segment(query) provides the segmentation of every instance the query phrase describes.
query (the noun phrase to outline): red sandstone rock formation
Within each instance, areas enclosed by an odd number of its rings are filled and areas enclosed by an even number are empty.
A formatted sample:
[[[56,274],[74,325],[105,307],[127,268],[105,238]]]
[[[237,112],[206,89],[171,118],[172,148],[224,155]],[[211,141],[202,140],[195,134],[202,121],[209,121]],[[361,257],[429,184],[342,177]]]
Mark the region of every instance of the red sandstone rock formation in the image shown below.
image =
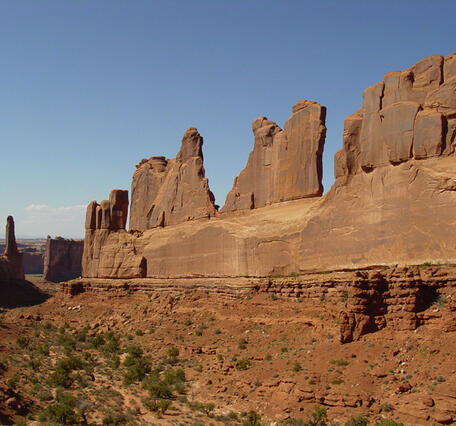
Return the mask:
[[[264,117],[259,117],[253,121],[252,128],[254,135],[254,147],[250,155],[245,169],[235,178],[233,188],[227,195],[225,204],[221,212],[250,209],[261,207],[274,203],[302,198],[320,196],[324,190],[321,183],[322,175],[322,156],[326,129],[325,124],[326,109],[315,102],[303,100],[296,103],[292,109],[293,115],[286,121],[283,131],[273,122]]]
[[[12,216],[8,216],[7,219],[5,239],[6,244],[3,256],[0,259],[0,280],[6,282],[16,280],[24,280],[24,275],[22,263],[22,254],[18,250],[15,237],[14,221]]]
[[[55,282],[60,282],[70,280],[75,278],[81,276],[81,265],[84,241],[67,239],[60,237],[54,239],[48,236],[46,244],[46,249],[44,257],[44,267],[43,278],[48,281]]]
[[[453,155],[455,148],[456,124],[456,55],[452,54],[445,58],[439,55],[431,56],[422,60],[407,70],[386,73],[383,81],[366,89],[363,95],[363,108],[345,120],[344,131],[343,148],[335,154],[335,178],[345,177],[365,172],[370,172],[379,167],[404,163],[413,158],[419,160],[435,157]]]
[[[215,215],[214,197],[209,188],[203,165],[203,156],[202,151],[203,139],[195,128],[190,128],[184,134],[180,150],[175,159],[166,159],[162,157],[152,157],[148,160],[142,160],[138,165],[133,177],[131,196],[130,229],[143,231],[147,229],[166,226],[200,218],[207,218]]]
[[[418,264],[431,260],[442,263],[456,263],[456,250],[452,233],[456,207],[456,158],[454,154],[456,117],[455,92],[455,54],[444,59],[438,56],[427,58],[405,71],[386,74],[385,81],[365,90],[363,109],[346,118],[343,139],[343,149],[335,155],[336,182],[326,196],[277,203],[240,215],[226,214],[204,221],[192,221],[162,228],[148,229],[141,233],[110,230],[106,227],[95,225],[103,222],[102,211],[109,212],[108,206],[90,210],[90,238],[86,239],[84,277],[108,278],[250,277],[286,275],[295,272],[360,268],[377,264]],[[288,124],[283,132],[265,118],[254,123],[256,144],[244,176],[275,143],[277,135],[289,132]],[[272,202],[273,198],[265,186],[258,193],[264,194],[263,203]],[[310,104],[302,110],[295,110],[295,115],[317,106]],[[235,197],[239,203],[246,198]],[[232,209],[241,208],[235,202]]]

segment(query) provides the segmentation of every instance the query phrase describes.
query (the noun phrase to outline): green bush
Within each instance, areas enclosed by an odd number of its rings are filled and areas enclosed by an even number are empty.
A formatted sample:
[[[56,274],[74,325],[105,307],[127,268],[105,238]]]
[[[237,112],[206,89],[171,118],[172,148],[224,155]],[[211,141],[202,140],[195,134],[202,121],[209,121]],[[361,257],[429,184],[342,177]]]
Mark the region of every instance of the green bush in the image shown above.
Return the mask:
[[[148,409],[153,412],[156,412],[160,414],[165,414],[166,411],[170,408],[171,408],[171,401],[168,399],[162,399],[148,398],[144,400],[143,401],[143,405]]]
[[[25,337],[21,336],[17,338],[16,342],[19,347],[23,349],[27,348],[29,345],[29,339]]]
[[[319,406],[314,407],[314,411],[311,415],[310,419],[305,423],[305,426],[326,426],[327,424],[327,414],[326,409],[323,408]]]
[[[141,357],[136,359],[129,354],[123,364],[128,367],[127,368],[123,375],[123,381],[125,385],[129,385],[135,382],[143,380],[150,371],[150,365],[149,360]]]
[[[250,360],[245,358],[240,358],[242,359],[237,360],[236,365],[236,369],[242,371],[246,370],[251,366],[251,362]]]
[[[298,372],[302,370],[302,367],[300,363],[299,362],[295,362],[293,367],[293,371],[296,372]]]
[[[247,413],[245,417],[245,418],[242,423],[242,426],[260,426],[261,424],[260,422],[261,416],[253,410],[252,410]]]
[[[375,426],[404,426],[403,423],[399,423],[394,421],[395,420],[382,419],[382,420],[376,423]]]
[[[122,413],[113,413],[115,414],[110,414],[104,417],[102,421],[102,424],[106,426],[111,426],[124,425],[128,424],[128,420],[126,415]]]
[[[345,426],[366,426],[368,425],[368,421],[364,416],[360,415],[356,417],[352,416],[345,424]]]

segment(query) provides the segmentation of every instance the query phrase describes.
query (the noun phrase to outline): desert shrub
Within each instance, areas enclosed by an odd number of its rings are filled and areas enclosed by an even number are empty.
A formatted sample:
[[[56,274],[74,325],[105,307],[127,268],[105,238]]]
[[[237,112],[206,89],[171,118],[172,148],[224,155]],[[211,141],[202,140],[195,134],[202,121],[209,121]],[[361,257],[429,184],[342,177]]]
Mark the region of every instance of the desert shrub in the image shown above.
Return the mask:
[[[79,342],[84,342],[86,341],[88,330],[89,332],[89,327],[87,326],[79,330],[78,331],[75,336],[75,340]]]
[[[179,368],[175,370],[169,369],[164,372],[164,382],[168,384],[173,385],[177,383],[182,383],[186,381],[185,372],[180,368]]]
[[[242,371],[246,370],[251,366],[251,362],[249,359],[245,358],[240,358],[242,359],[237,360],[236,365],[236,369]]]
[[[242,422],[242,426],[259,426],[261,425],[260,420],[261,420],[261,416],[253,410],[246,414],[246,415],[243,421]]]
[[[6,383],[8,387],[12,389],[16,389],[19,380],[19,376],[17,375],[13,375],[12,377],[8,379]]]
[[[23,336],[21,336],[17,338],[16,342],[19,347],[23,349],[27,348],[29,346],[29,342],[30,342],[28,338]]]
[[[68,371],[79,370],[83,369],[85,365],[84,361],[79,357],[75,356],[70,356],[65,359],[58,361],[57,365],[57,368],[62,368]]]
[[[323,408],[317,405],[314,409],[313,414],[312,412],[310,418],[305,424],[304,422],[305,426],[326,426],[327,424],[327,414],[326,409]]]
[[[143,405],[149,410],[153,412],[156,412],[160,414],[165,414],[167,410],[171,407],[171,401],[168,399],[162,399],[148,398],[144,400],[143,401]]]
[[[295,362],[293,366],[293,370],[294,372],[298,372],[302,370],[302,367],[300,363],[299,362]]]
[[[57,335],[56,342],[57,345],[62,346],[64,353],[68,355],[69,354],[73,352],[76,347],[76,342],[73,336],[63,333],[65,334],[61,334]]]
[[[55,422],[61,424],[74,424],[78,423],[78,416],[74,409],[78,400],[71,395],[66,393],[61,392],[57,392],[57,397],[56,395],[57,402],[49,406],[39,414],[39,422]]]
[[[98,334],[88,339],[88,342],[91,347],[95,349],[99,349],[105,344],[105,340],[103,336],[104,335]]]
[[[170,385],[161,380],[155,381],[151,380],[150,382],[146,380],[143,384],[144,388],[149,391],[150,397],[153,399],[170,399],[174,396]]]
[[[123,364],[128,367],[127,368],[123,375],[123,381],[125,385],[127,385],[143,380],[150,371],[150,365],[149,360],[142,357],[138,358],[129,358],[130,356],[129,354]]]
[[[49,356],[50,352],[50,350],[49,345],[45,344],[37,346],[36,350],[39,355],[48,356]]]
[[[331,383],[331,384],[336,385],[338,385],[344,383],[344,380],[341,378],[336,378],[338,379],[334,379]]]
[[[112,353],[116,353],[120,352],[121,348],[120,341],[120,336],[119,336],[112,332],[110,332],[105,334],[105,343],[103,347],[103,351],[105,352]]]
[[[330,363],[337,366],[346,366],[350,363],[349,362],[345,360],[340,359],[338,360],[331,360]]]
[[[168,351],[168,356],[171,357],[177,357],[179,354],[179,350],[178,348],[173,346],[174,347],[169,348]]]
[[[128,419],[126,415],[122,413],[114,413],[108,415],[103,418],[102,423],[103,425],[107,426],[111,426],[124,425],[128,424]]]
[[[55,387],[59,387],[68,388],[73,384],[74,380],[74,379],[70,373],[70,372],[60,367],[59,367],[48,377],[47,382],[50,386]]]
[[[368,420],[363,416],[360,415],[356,417],[352,416],[345,424],[345,426],[367,426],[368,424]]]
[[[393,410],[393,406],[389,403],[386,403],[382,405],[381,410],[383,412],[391,412]]]
[[[403,426],[403,423],[399,423],[394,421],[394,420],[383,419],[379,421],[374,425],[377,426]]]

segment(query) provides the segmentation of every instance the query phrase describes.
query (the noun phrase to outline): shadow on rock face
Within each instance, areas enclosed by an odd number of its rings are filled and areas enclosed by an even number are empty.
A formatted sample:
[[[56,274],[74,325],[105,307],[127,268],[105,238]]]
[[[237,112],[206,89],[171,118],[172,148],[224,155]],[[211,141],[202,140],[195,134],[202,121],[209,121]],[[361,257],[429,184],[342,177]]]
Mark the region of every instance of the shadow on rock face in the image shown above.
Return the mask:
[[[42,291],[40,289],[30,282],[25,280],[16,280],[18,281],[4,282],[0,282],[0,307],[5,308],[13,308],[25,306],[31,306],[40,304],[47,300],[50,296]]]

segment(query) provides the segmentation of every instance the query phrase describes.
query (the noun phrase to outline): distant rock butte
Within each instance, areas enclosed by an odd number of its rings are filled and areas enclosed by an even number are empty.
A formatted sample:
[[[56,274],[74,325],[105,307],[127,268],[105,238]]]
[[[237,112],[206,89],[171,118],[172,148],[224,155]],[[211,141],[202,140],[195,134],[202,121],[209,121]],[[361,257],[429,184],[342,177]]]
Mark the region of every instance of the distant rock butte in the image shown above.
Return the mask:
[[[93,202],[88,206],[82,276],[89,278],[259,277],[285,275],[297,272],[363,268],[370,265],[395,264],[419,264],[427,261],[456,263],[456,247],[452,233],[456,208],[456,53],[445,58],[435,55],[424,59],[407,70],[386,73],[383,81],[366,89],[363,96],[363,108],[345,119],[342,149],[335,154],[335,183],[328,193],[321,197],[321,158],[325,133],[325,109],[315,102],[298,101],[283,130],[263,116],[253,122],[255,142],[246,167],[236,179],[220,215],[216,212],[203,170],[202,139],[194,128],[186,131],[178,157],[172,160],[156,157],[141,161],[133,177],[130,231],[125,231],[127,198],[126,190],[121,202],[111,193],[110,201]]]
[[[24,274],[22,262],[22,254],[18,250],[15,237],[15,231],[14,220],[12,216],[8,216],[7,219],[5,237],[5,248],[3,256],[0,257],[0,282],[6,282],[24,279]]]
[[[254,148],[250,154],[246,167],[234,181],[233,189],[227,195],[225,204],[221,212],[250,209],[261,207],[274,203],[308,197],[321,196],[323,189],[321,181],[322,177],[322,156],[326,130],[325,123],[326,109],[317,103],[311,101],[303,100],[296,103],[292,109],[293,114],[286,122],[283,130],[275,123],[264,117],[259,117],[253,121],[252,128],[254,135]]]
[[[60,282],[72,279],[81,276],[83,246],[84,242],[80,240],[65,239],[61,237],[53,238],[48,236],[46,244],[46,248],[44,258],[44,265],[43,278],[48,281],[55,282]]]

